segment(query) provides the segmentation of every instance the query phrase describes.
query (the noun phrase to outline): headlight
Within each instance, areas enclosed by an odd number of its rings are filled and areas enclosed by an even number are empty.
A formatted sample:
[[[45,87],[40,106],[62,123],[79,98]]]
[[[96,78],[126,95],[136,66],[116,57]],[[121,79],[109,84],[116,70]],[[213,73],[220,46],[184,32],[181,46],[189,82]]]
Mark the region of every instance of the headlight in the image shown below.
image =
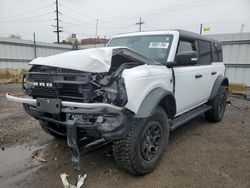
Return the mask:
[[[110,103],[112,103],[116,100],[118,92],[117,89],[117,83],[115,82],[113,82],[111,86],[107,88],[104,88],[104,90],[107,94],[107,98]]]

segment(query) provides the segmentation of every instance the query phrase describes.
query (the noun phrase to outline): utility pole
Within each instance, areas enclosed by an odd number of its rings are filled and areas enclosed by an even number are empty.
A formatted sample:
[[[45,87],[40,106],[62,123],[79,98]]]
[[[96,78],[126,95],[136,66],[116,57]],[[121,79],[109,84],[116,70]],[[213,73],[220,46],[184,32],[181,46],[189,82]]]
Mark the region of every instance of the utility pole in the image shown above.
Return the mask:
[[[78,46],[78,41],[76,35],[77,34],[73,34],[72,33],[71,38],[74,39],[73,46],[72,45],[72,50],[78,50],[79,49]]]
[[[240,32],[243,32],[244,30],[245,24],[242,24],[241,27]]]
[[[139,32],[141,32],[141,25],[146,23],[141,21],[141,17],[140,16],[139,22],[136,23],[136,25],[139,25]]]
[[[200,35],[202,35],[203,24],[200,24]]]
[[[95,39],[95,48],[96,46],[97,39],[98,25],[98,20],[97,18],[96,26]]]
[[[55,10],[56,14],[56,20],[55,18],[56,22],[56,26],[51,25],[54,27],[56,27],[56,31],[52,31],[56,33],[57,33],[57,43],[60,43],[60,37],[59,33],[62,32],[61,28],[63,28],[59,26],[59,20],[60,22],[59,17],[60,10],[59,12],[58,8],[58,0],[56,0],[55,5],[56,3],[56,12]]]
[[[104,37],[105,42],[104,40],[105,47],[107,44],[107,39],[105,35]]]
[[[36,45],[36,36],[34,32],[33,34],[33,39],[34,53],[34,57],[37,58]]]

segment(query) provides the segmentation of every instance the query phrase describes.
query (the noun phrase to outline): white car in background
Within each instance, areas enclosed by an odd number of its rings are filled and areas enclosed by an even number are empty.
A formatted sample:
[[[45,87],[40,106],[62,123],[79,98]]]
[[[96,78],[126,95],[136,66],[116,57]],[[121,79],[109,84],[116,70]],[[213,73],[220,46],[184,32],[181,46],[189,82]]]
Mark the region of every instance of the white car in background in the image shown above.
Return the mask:
[[[23,88],[25,92],[31,98],[21,98],[5,94],[8,100],[23,103],[26,112],[41,122],[42,128],[48,133],[56,137],[67,137],[68,144],[74,151],[72,160],[77,171],[80,163],[79,146],[82,140],[87,138],[92,139],[102,138],[113,141],[113,154],[118,165],[130,172],[137,175],[149,173],[157,166],[166,149],[170,132],[195,117],[204,113],[207,120],[215,122],[222,120],[226,105],[228,80],[225,76],[225,68],[222,57],[222,48],[220,43],[197,34],[181,30],[163,31],[141,32],[117,35],[111,38],[107,46],[108,47],[74,51],[64,53],[48,57],[37,58],[29,64],[33,65],[24,77]]]

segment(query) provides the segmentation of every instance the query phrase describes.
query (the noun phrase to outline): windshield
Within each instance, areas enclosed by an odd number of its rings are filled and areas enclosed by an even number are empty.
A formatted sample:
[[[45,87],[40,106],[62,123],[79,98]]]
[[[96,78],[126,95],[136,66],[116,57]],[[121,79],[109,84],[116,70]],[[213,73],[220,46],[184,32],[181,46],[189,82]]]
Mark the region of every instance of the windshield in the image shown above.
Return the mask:
[[[148,35],[146,36],[134,36],[115,38],[111,39],[111,40],[108,45],[109,47],[120,46],[125,46],[148,58],[162,62],[163,62],[167,61],[173,37],[172,35]]]

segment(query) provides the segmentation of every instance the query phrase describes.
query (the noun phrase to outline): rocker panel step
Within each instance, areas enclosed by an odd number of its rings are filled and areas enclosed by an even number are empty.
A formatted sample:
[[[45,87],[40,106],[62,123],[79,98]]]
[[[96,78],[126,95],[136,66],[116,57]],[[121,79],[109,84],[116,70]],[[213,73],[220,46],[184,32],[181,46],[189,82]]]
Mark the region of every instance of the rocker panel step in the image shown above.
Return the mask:
[[[170,131],[172,131],[184,124],[193,119],[199,115],[209,110],[210,108],[211,110],[211,106],[203,105],[201,106],[200,106],[179,116],[171,121],[170,122]]]

